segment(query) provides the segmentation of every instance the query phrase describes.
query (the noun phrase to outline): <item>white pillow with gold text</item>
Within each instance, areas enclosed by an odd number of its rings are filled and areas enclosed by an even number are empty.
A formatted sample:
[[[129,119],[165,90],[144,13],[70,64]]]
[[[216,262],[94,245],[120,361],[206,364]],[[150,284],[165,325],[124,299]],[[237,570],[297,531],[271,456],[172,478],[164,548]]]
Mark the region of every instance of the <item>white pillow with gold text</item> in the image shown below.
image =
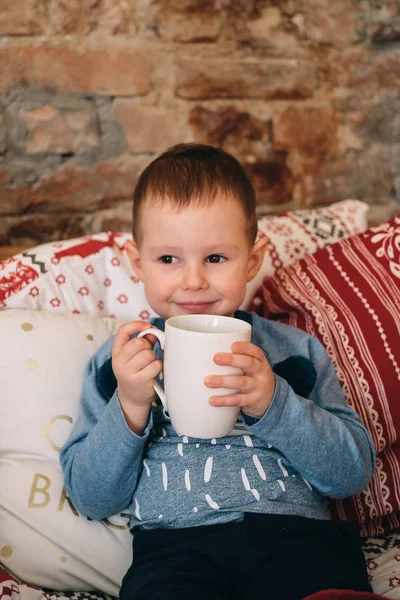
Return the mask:
[[[67,314],[11,309],[0,313],[0,560],[8,569],[27,583],[52,589],[85,591],[98,590],[117,596],[122,577],[130,565],[132,556],[132,538],[128,528],[128,515],[120,514],[106,521],[94,522],[79,514],[65,492],[63,475],[59,462],[59,451],[70,432],[79,411],[80,396],[85,367],[94,353],[117,329],[120,323],[115,319],[76,314]]]

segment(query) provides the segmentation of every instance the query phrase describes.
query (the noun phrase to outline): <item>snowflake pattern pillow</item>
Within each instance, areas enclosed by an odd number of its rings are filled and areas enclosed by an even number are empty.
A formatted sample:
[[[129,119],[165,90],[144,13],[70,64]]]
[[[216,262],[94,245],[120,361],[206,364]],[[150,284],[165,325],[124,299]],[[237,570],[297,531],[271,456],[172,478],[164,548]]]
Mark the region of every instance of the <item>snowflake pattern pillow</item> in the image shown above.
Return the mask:
[[[363,536],[379,535],[400,527],[400,215],[385,224],[327,247],[277,272],[272,278],[265,278],[253,301],[251,308],[268,319],[281,321],[304,330],[316,337],[323,343],[334,365],[346,399],[349,405],[358,412],[371,435],[377,454],[377,467],[371,482],[361,494],[329,503],[337,518],[359,522]]]
[[[126,233],[103,232],[95,235],[54,243],[43,244],[0,263],[0,308],[27,308],[54,311],[86,313],[101,316],[115,316],[124,320],[146,320],[155,315],[145,297],[143,284],[133,275],[123,244],[132,236]],[[346,200],[324,208],[294,211],[282,216],[264,217],[259,219],[259,234],[267,236],[268,248],[260,274],[248,284],[247,293],[241,308],[248,308],[249,301],[265,276],[273,274],[277,269],[338,240],[358,233],[366,228],[367,205],[357,200]]]

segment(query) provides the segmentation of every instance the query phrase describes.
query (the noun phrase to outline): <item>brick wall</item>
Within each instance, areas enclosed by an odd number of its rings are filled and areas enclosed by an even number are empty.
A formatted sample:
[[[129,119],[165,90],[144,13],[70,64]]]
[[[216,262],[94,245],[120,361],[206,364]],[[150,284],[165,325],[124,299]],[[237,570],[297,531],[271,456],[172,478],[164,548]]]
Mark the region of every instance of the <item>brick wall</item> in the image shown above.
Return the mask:
[[[370,223],[378,223],[400,211],[400,0],[1,0],[0,5],[0,244],[34,243],[108,229],[130,230],[132,190],[140,170],[159,152],[177,142],[194,140],[222,146],[242,160],[254,182],[261,213],[277,213],[293,208],[328,204],[347,197],[357,197],[371,204]]]

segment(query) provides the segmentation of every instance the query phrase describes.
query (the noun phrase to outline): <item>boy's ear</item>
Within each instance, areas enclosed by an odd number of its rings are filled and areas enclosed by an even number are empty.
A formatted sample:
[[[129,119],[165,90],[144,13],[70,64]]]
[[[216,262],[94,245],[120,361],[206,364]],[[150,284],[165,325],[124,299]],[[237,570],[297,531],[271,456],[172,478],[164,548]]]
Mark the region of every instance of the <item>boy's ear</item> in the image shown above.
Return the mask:
[[[248,263],[247,283],[248,282],[252,281],[259,271],[263,263],[264,256],[267,248],[267,240],[263,235],[255,242],[250,252]]]
[[[141,258],[139,250],[136,244],[133,241],[129,240],[125,243],[124,248],[125,250],[133,270],[138,278],[142,281],[142,269]]]

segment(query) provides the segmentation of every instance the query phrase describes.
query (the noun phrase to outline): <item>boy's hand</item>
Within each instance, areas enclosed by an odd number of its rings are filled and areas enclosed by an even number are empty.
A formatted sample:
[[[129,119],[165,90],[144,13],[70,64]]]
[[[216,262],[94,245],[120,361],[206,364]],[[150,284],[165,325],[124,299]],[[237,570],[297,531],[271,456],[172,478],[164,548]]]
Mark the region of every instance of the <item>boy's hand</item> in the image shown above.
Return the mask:
[[[275,386],[275,376],[262,350],[254,344],[245,342],[235,342],[232,346],[232,353],[217,353],[214,357],[215,363],[219,365],[227,365],[240,368],[244,371],[244,375],[210,375],[205,378],[205,384],[211,388],[227,388],[239,390],[237,394],[222,396],[212,396],[209,401],[214,406],[228,406],[239,405],[244,413],[251,417],[259,419],[264,415],[273,397]]]
[[[147,423],[150,407],[155,395],[153,387],[154,379],[162,369],[162,362],[157,359],[152,349],[157,337],[151,335],[141,338],[131,338],[131,336],[152,326],[148,323],[141,321],[134,321],[122,325],[118,330],[115,337],[112,350],[112,367],[118,382],[118,396],[129,427],[138,433],[143,431]]]

